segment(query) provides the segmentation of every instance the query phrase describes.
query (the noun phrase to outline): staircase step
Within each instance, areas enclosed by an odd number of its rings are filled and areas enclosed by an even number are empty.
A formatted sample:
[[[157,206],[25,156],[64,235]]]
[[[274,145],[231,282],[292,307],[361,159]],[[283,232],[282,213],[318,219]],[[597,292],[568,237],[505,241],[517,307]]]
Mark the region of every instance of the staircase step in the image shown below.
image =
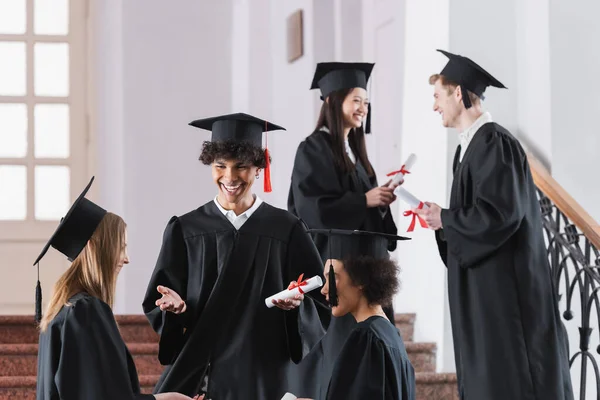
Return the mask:
[[[0,378],[0,400],[13,400],[17,399],[22,400],[36,400],[36,376],[16,376],[4,377],[4,376]],[[143,393],[151,393],[159,378],[159,375],[140,375],[139,378],[141,388]]]
[[[457,378],[455,373],[442,373],[418,372],[416,375],[416,387],[417,391],[416,396],[416,400],[459,400],[459,397],[457,387]]]
[[[434,343],[423,343],[405,342],[406,351],[413,367],[416,372],[436,372],[436,361],[437,345]]]
[[[39,332],[34,321],[34,317],[30,315],[19,315],[13,316],[10,315],[6,316],[0,316],[0,344],[19,343],[38,343]],[[147,319],[144,315],[116,315],[116,319],[123,338],[128,343],[149,343],[158,341],[158,336],[152,329]],[[395,314],[395,322],[405,342],[409,342],[413,341],[415,314]]]
[[[0,377],[36,376],[37,372],[37,364],[38,344],[2,344],[0,347]],[[130,343],[128,347],[133,356],[135,364],[139,374],[149,375],[160,374],[163,368],[157,360],[158,344],[152,343]]]
[[[0,344],[21,343],[38,343],[39,331],[34,321],[34,317],[26,315],[24,316],[0,316]],[[147,319],[144,315],[117,315],[116,319],[122,336],[127,343],[149,343],[158,341],[158,336],[153,330]]]
[[[37,367],[37,360],[38,344],[0,344],[0,376],[9,376],[11,377],[36,375]],[[162,372],[163,366],[157,361],[158,347],[158,343],[129,343],[128,347],[133,356],[139,375],[158,375]],[[422,372],[435,372],[435,358],[437,347],[434,343],[418,343],[406,342],[406,347],[409,358],[413,364],[415,371]]]
[[[395,325],[400,331],[402,337],[405,342],[412,342],[414,339],[413,334],[414,336],[414,323],[416,318],[416,314],[412,313],[408,313],[404,314],[395,314]]]
[[[416,373],[417,393],[416,400],[459,400],[456,388],[456,374]],[[23,400],[35,400],[36,376],[12,376],[10,377],[0,377],[0,400],[18,399]],[[139,378],[143,393],[151,393],[160,376],[156,375],[140,375]]]

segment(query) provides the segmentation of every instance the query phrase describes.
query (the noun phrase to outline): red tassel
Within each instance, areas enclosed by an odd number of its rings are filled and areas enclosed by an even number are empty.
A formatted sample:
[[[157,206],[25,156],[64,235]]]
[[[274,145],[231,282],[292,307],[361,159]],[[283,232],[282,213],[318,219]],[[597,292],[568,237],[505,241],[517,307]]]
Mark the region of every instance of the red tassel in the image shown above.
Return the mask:
[[[269,194],[272,190],[270,174],[270,158],[268,149],[265,148],[266,168],[265,166],[264,177],[264,192]]]

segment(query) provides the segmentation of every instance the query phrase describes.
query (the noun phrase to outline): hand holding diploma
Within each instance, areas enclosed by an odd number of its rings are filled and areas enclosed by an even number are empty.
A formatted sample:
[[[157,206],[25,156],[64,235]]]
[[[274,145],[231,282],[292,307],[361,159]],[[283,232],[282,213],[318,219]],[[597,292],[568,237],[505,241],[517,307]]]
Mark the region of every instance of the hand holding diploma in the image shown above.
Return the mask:
[[[388,187],[389,182],[385,185],[377,187],[372,189],[366,193],[366,198],[367,208],[385,207],[392,203],[396,198],[391,187]]]
[[[406,202],[412,209],[404,212],[404,216],[412,216],[412,221],[407,231],[410,232],[414,229],[417,219],[423,228],[428,228],[435,230],[442,228],[441,219],[441,207],[435,203],[421,201],[405,189],[401,187],[397,187],[394,192],[398,197]]]
[[[304,294],[317,288],[322,286],[322,279],[318,276],[313,277],[305,281],[302,280],[304,274],[301,274],[297,281],[292,281],[288,287],[288,288],[276,294],[265,299],[265,303],[268,308],[275,306],[281,309],[288,310],[294,309],[300,305],[304,298]]]
[[[433,230],[437,230],[442,228],[441,213],[441,207],[435,203],[425,202],[424,204],[426,208],[421,209],[415,208],[412,211],[425,221],[429,228]]]

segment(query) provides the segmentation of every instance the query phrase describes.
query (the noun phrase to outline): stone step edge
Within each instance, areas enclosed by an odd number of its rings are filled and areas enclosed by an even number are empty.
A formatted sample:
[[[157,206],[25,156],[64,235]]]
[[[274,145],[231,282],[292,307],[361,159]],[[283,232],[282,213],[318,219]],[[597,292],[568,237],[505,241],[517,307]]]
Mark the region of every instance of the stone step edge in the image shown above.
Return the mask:
[[[34,315],[0,315],[0,325],[23,325],[34,326]],[[115,316],[119,325],[130,325],[143,324],[149,326],[149,322],[144,314],[118,314]],[[395,313],[395,323],[414,323],[416,318],[416,313]]]
[[[37,355],[38,351],[38,344],[0,344],[0,356],[11,355]],[[152,355],[158,353],[158,343],[128,343],[127,346],[130,352],[134,355]],[[435,353],[437,350],[437,346],[435,343],[421,342],[405,342],[407,353]]]
[[[416,372],[416,384],[455,384],[457,381],[456,374],[451,373]],[[27,388],[35,388],[37,379],[35,376],[7,376],[9,377],[0,376],[0,389]],[[140,375],[139,379],[141,387],[154,386],[161,375]]]

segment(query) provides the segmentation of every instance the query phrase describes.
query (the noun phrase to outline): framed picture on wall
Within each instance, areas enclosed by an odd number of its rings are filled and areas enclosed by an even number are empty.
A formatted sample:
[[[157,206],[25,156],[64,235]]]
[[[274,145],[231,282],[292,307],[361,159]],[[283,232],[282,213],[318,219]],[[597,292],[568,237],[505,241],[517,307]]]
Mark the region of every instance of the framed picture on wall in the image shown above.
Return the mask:
[[[287,19],[287,52],[288,62],[291,63],[303,56],[303,10],[299,9],[290,15]]]

